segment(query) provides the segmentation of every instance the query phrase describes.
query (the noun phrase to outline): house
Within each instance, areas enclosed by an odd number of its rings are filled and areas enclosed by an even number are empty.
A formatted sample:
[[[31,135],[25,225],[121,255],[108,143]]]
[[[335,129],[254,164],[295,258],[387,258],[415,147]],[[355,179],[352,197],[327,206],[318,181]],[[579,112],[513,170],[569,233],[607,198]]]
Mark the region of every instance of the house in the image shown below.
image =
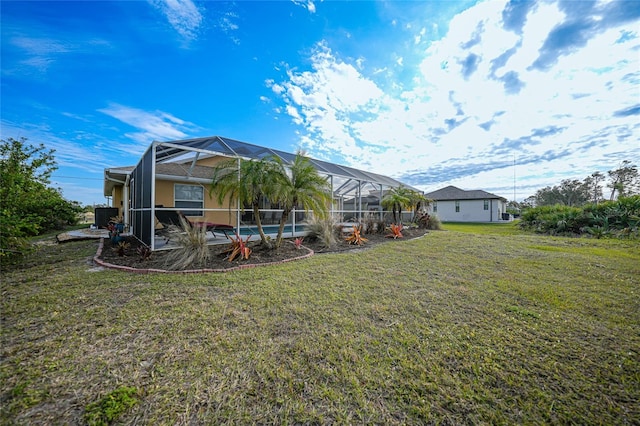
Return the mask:
[[[156,211],[179,210],[192,221],[231,225],[240,233],[251,229],[255,224],[252,211],[236,204],[231,205],[227,200],[220,204],[208,193],[213,174],[212,167],[228,159],[255,160],[270,156],[279,157],[286,165],[296,158],[294,154],[218,136],[201,138],[163,142],[154,141],[135,166],[106,168],[104,174],[104,193],[112,207],[118,208],[125,224],[136,237],[152,248],[156,249],[155,231],[158,226]],[[330,212],[336,220],[341,221],[347,218],[361,219],[376,201],[368,197],[372,194],[383,194],[391,188],[400,187],[402,183],[390,177],[314,159],[309,159],[320,175],[325,176],[330,185],[333,196]],[[279,221],[281,210],[265,199],[259,214],[266,224],[273,224]],[[291,214],[287,227],[292,237],[300,230],[300,222],[305,218],[305,212],[298,211]],[[351,203],[345,211],[345,199]]]
[[[506,213],[507,203],[506,199],[497,195],[481,190],[463,190],[454,186],[447,186],[447,187],[425,194],[427,198],[433,200],[429,207],[429,212],[438,216],[441,221],[462,222],[496,222],[509,220],[509,215]]]

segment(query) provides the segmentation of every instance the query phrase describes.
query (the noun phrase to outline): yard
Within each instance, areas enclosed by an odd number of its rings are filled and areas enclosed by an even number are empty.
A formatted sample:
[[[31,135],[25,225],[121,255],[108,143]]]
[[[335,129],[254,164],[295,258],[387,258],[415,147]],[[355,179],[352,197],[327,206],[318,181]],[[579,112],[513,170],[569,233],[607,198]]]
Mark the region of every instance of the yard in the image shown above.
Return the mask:
[[[509,225],[445,225],[445,231],[434,231],[421,238],[349,253],[321,254],[304,260],[222,274],[168,275],[137,275],[94,267],[90,261],[98,245],[94,240],[57,245],[44,243],[22,266],[2,271],[0,395],[1,419],[4,424],[74,424],[116,420],[116,424],[292,424],[427,424],[639,424],[640,418],[640,249],[638,241],[548,237],[519,233]]]

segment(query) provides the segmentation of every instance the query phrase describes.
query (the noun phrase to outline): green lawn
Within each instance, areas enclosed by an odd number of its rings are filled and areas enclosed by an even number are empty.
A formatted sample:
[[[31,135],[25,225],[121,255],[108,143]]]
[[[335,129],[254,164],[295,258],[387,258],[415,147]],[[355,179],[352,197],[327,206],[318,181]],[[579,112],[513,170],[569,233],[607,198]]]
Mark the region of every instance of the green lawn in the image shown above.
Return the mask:
[[[511,222],[480,223],[443,222],[443,229],[452,231],[479,234],[504,235],[521,235],[525,233],[519,229],[517,225],[520,221],[515,221]]]
[[[98,245],[92,241],[42,247],[21,269],[2,271],[0,402],[3,424],[76,424],[99,418],[102,409],[120,424],[282,424],[303,423],[326,424],[639,424],[640,416],[640,244],[636,241],[555,238],[518,233],[512,225],[478,225],[444,224],[445,229],[412,241],[397,241],[354,253],[318,255],[301,261],[222,274],[180,275],[136,275],[94,268],[88,260]]]

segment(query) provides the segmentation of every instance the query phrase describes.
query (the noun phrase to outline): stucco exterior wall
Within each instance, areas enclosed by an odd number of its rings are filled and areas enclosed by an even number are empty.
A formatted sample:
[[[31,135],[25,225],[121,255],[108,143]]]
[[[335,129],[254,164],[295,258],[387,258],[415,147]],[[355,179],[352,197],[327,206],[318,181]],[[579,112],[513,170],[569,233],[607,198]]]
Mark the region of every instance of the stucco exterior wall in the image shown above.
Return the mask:
[[[456,201],[452,200],[442,201],[437,201],[437,211],[433,213],[433,205],[429,206],[430,213],[436,214],[441,221],[462,222],[496,222],[502,220],[502,215],[506,210],[506,205],[504,201],[496,199],[488,199],[489,205],[488,210],[484,210],[484,200],[480,199],[478,200],[458,200],[459,204],[459,212],[456,212]]]
[[[181,181],[180,182],[165,180],[156,180],[156,194],[155,205],[162,205],[167,208],[174,207],[175,199],[175,193],[174,188],[176,184],[199,185],[203,187],[204,195],[204,209],[223,209],[223,211],[205,211],[203,216],[190,216],[191,221],[204,221],[225,224],[236,225],[236,212],[229,213],[228,208],[228,202],[224,202],[222,206],[214,198],[210,198],[208,185],[200,183],[192,183]]]
[[[119,216],[123,216],[123,210],[125,206],[123,204],[123,187],[122,185],[118,185],[113,188],[112,193],[112,207],[118,208],[119,210]]]

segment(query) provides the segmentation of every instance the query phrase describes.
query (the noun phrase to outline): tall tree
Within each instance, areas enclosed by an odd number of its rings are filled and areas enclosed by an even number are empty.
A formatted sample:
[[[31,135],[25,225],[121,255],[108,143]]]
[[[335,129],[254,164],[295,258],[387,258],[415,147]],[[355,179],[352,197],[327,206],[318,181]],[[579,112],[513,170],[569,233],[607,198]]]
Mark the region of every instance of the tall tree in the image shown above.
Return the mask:
[[[630,160],[624,160],[618,168],[607,172],[610,179],[610,181],[607,186],[612,189],[610,200],[614,200],[618,197],[631,195],[640,192],[640,178],[637,166],[632,164]]]
[[[272,201],[280,204],[283,210],[279,225],[278,233],[275,246],[280,247],[282,240],[284,229],[290,214],[294,208],[301,208],[307,211],[311,211],[320,218],[324,218],[328,210],[328,205],[331,199],[330,185],[326,178],[322,177],[304,153],[299,151],[291,164],[285,165],[278,156],[271,159],[276,167],[278,177],[271,182],[272,187],[270,195]]]
[[[576,179],[566,179],[561,181],[560,185],[550,187],[548,186],[537,191],[535,195],[535,202],[536,206],[552,205],[559,204],[570,206],[579,206],[585,204],[590,198],[589,187],[583,182]]]
[[[260,202],[263,197],[268,198],[273,188],[272,182],[279,180],[278,170],[273,162],[264,159],[258,160],[231,159],[221,163],[214,168],[212,181],[209,191],[210,196],[215,193],[221,205],[227,197],[230,209],[234,203],[239,202],[242,209],[246,204],[251,206],[262,244],[270,248],[271,244],[264,231],[260,215]]]
[[[590,198],[590,202],[596,204],[602,200],[602,187],[601,183],[604,181],[605,177],[602,173],[598,171],[591,174],[591,175],[584,179],[584,183],[587,188],[589,188]]]
[[[5,140],[0,140],[0,255],[21,254],[28,246],[26,238],[48,230],[61,228],[64,224],[75,224],[81,207],[76,203],[65,200],[59,190],[50,187],[50,176],[57,168],[54,156],[54,150],[47,150],[42,144],[35,146],[28,144],[26,138],[17,139],[9,138]]]
[[[408,195],[413,212],[414,220],[418,211],[418,210],[422,208],[427,208],[431,204],[432,200],[427,198],[424,194],[415,190],[408,189]]]

